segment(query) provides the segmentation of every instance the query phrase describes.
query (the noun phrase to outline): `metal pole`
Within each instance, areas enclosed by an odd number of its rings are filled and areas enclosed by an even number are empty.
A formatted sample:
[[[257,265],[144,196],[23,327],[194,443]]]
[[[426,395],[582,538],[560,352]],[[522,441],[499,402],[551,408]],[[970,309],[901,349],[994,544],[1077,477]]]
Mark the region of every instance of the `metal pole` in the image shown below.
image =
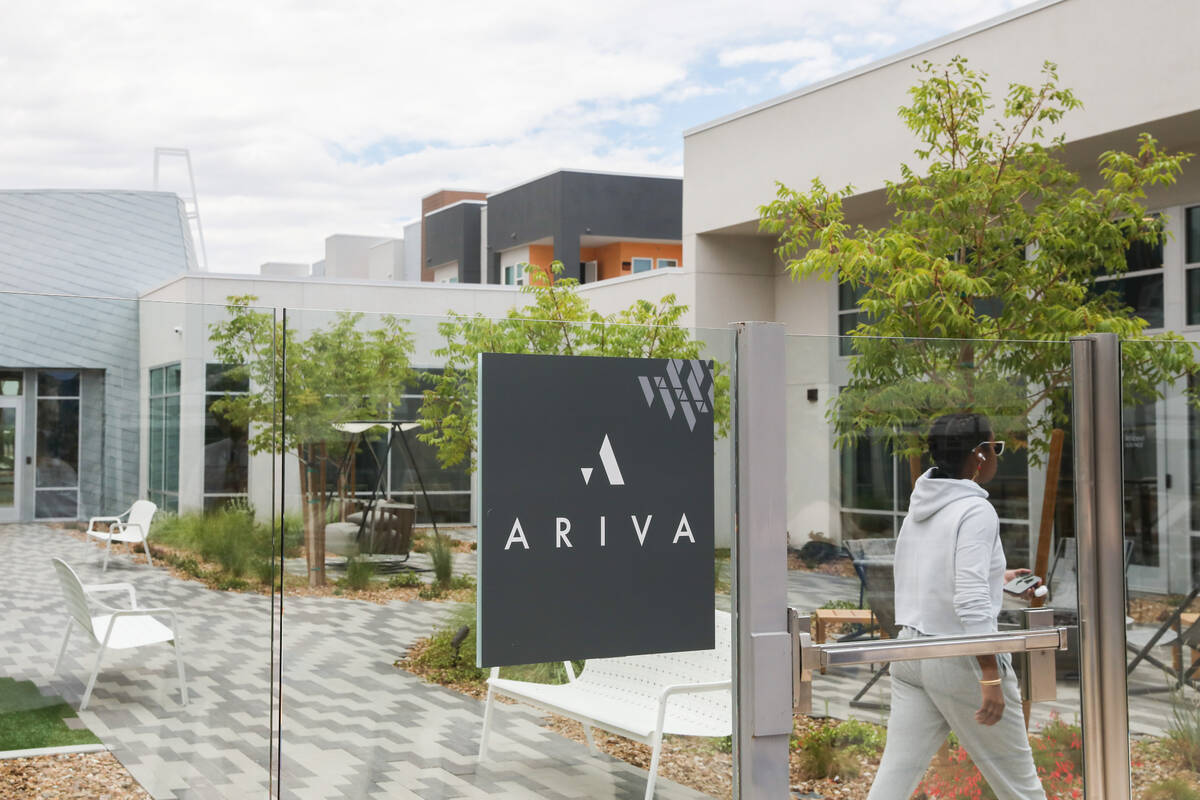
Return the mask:
[[[1091,800],[1122,800],[1130,796],[1127,697],[1124,645],[1124,571],[1120,356],[1119,342],[1114,334],[1097,334],[1073,340],[1076,523],[1081,682],[1085,795]]]
[[[1104,737],[1103,765],[1107,798],[1129,798],[1131,788],[1125,643],[1125,609],[1124,509],[1121,353],[1120,342],[1116,334],[1094,334],[1093,361],[1096,506],[1095,560],[1082,563],[1095,564],[1097,599],[1094,629],[1099,638],[1100,694],[1105,700],[1099,721]]]
[[[737,704],[734,743],[734,780],[737,798],[780,798],[789,796],[788,744],[792,729],[791,642],[787,621],[785,391],[785,329],[780,323],[737,322],[737,392],[736,396],[737,476],[738,491],[734,581],[733,592],[737,640],[734,671]]]

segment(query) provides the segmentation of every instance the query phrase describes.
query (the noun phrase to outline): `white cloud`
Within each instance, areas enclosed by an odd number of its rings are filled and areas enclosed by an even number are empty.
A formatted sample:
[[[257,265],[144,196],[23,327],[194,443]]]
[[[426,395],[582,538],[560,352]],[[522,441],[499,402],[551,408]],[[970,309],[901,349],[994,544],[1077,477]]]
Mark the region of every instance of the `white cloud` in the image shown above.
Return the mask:
[[[800,39],[745,46],[721,52],[718,59],[721,66],[732,67],[755,63],[772,63],[789,61],[827,60],[831,62],[834,58],[833,48],[830,42],[807,39]]]
[[[674,104],[700,103],[718,117],[773,92],[832,75],[863,57],[861,50],[891,47],[894,31],[919,29],[926,39],[1007,9],[1014,0],[889,0],[835,4],[819,0],[690,0],[577,2],[566,9],[556,0],[446,0],[432,4],[369,0],[338,4],[290,0],[213,0],[195,5],[154,0],[46,0],[36,3],[17,1],[0,10],[0,188],[149,188],[154,145],[191,148],[212,269],[249,270],[265,260],[312,261],[321,257],[323,237],[337,231],[400,235],[400,225],[417,214],[420,196],[445,186],[497,189],[562,166],[679,175],[682,127]],[[339,160],[338,152],[385,154],[395,145],[391,158]]]

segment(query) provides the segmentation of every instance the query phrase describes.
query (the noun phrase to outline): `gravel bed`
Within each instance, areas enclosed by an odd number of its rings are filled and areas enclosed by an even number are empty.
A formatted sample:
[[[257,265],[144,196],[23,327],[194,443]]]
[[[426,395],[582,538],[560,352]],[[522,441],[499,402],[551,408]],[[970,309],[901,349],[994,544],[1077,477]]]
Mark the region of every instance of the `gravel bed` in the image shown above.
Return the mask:
[[[0,797],[45,800],[148,800],[151,796],[139,786],[115,757],[106,752],[97,753],[69,754],[0,760]]]

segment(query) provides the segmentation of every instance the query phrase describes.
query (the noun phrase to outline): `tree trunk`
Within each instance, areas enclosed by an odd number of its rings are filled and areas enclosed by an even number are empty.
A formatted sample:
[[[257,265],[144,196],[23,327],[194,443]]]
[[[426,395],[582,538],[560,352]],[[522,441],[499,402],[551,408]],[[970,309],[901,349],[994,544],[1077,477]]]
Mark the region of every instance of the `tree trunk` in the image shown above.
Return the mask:
[[[303,514],[305,533],[305,546],[309,585],[315,587],[324,586],[324,516],[320,499],[323,495],[315,485],[316,481],[315,468],[312,463],[313,450],[312,446],[301,446],[299,450],[301,465],[300,473]]]

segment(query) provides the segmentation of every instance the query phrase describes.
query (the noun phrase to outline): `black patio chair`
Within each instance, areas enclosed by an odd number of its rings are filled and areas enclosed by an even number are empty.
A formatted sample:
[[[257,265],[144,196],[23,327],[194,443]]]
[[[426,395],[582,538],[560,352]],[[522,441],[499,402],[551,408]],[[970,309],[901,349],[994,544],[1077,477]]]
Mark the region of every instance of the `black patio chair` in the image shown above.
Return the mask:
[[[889,637],[894,639],[898,634],[898,627],[895,622],[894,567],[896,538],[873,538],[846,540],[844,545],[850,554],[852,563],[861,583],[860,607],[864,602],[871,611],[880,629]],[[886,662],[878,668],[850,702],[850,707],[863,708],[879,708],[883,705],[862,699],[880,678],[889,671]]]

